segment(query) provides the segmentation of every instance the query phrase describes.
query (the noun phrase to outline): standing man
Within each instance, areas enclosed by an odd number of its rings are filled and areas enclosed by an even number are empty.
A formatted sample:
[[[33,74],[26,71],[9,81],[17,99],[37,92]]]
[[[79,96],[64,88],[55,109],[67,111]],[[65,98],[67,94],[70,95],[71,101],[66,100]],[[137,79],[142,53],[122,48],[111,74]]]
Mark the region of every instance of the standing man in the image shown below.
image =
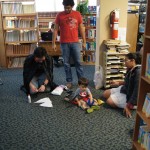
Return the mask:
[[[70,64],[70,60],[71,56],[74,62],[78,79],[84,76],[83,73],[83,69],[81,65],[81,61],[80,58],[81,58],[79,41],[78,36],[78,29],[79,29],[82,39],[83,39],[82,44],[83,48],[87,47],[86,46],[85,32],[84,27],[82,21],[82,17],[80,13],[80,12],[72,10],[72,9],[74,5],[74,1],[72,0],[63,0],[64,10],[57,15],[55,22],[55,28],[53,34],[52,48],[56,51],[56,47],[55,43],[58,31],[60,28],[60,39],[62,54],[64,62],[64,66],[66,77],[67,84],[66,86],[71,89],[73,80],[72,75]]]

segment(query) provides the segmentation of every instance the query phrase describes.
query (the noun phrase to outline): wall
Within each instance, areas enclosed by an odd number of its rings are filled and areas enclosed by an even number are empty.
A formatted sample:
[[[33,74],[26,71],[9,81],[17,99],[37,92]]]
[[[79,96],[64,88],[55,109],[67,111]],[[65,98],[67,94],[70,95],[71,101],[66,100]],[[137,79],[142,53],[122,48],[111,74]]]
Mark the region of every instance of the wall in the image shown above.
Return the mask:
[[[139,14],[127,14],[127,35],[126,40],[130,45],[129,51],[132,52],[136,52],[137,41],[138,31]]]
[[[97,4],[98,6],[100,2],[100,9],[99,14],[97,18],[97,33],[96,31],[97,36],[96,43],[97,43],[96,48],[96,67],[100,65],[102,65],[102,52],[104,48],[103,41],[104,40],[110,39],[110,31],[109,20],[109,16],[110,12],[117,8],[121,9],[120,10],[120,16],[119,23],[119,27],[125,27],[126,29],[127,23],[127,14],[128,0],[97,0]]]
[[[1,13],[2,12],[1,9],[1,3],[0,5],[0,67],[6,67],[6,59],[5,54],[4,41],[3,33],[2,20],[1,22],[2,18]]]

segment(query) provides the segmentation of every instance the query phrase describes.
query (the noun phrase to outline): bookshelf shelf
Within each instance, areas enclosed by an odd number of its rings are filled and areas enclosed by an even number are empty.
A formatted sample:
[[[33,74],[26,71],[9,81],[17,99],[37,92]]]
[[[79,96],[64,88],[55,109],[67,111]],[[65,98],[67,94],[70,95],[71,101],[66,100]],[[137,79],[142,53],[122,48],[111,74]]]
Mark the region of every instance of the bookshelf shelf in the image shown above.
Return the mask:
[[[85,29],[96,29],[96,26],[86,26]]]
[[[39,31],[42,32],[47,32],[49,30],[46,28],[39,28]]]
[[[84,62],[83,60],[82,65],[95,65],[95,62]]]
[[[11,30],[26,30],[27,31],[38,30],[38,28],[36,27],[32,27],[34,28],[5,28],[3,29],[8,31]]]
[[[16,41],[14,42],[5,42],[5,44],[12,44],[13,45],[26,43],[27,44],[37,43],[37,41]]]
[[[8,57],[25,57],[29,55],[30,54],[19,54],[21,55],[17,54],[19,55],[5,55]]]
[[[84,16],[96,16],[96,13],[87,13],[89,14],[85,14]]]
[[[95,38],[91,38],[90,40],[90,38],[86,38],[86,41],[89,42],[95,42]]]
[[[145,38],[150,39],[150,36],[146,35],[145,34]]]
[[[142,76],[141,78],[149,84],[150,84],[150,79],[146,77]]]
[[[150,126],[150,118],[147,118],[145,114],[141,111],[137,111],[137,113],[140,117],[141,118],[142,118],[145,123],[149,126]]]
[[[18,17],[30,17],[28,16],[32,17],[33,15],[33,17],[37,15],[37,13],[27,13],[25,14],[2,14],[2,17],[15,17],[13,16]]]
[[[138,142],[134,142],[134,146],[136,150],[144,150],[140,145]]]

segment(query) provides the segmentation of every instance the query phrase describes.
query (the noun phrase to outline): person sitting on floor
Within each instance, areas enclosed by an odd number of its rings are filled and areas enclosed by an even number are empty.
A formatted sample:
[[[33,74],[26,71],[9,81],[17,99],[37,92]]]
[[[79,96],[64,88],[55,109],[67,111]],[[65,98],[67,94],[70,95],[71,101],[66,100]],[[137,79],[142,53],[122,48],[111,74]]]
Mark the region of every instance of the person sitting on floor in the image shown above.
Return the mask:
[[[33,54],[29,55],[26,59],[24,63],[23,70],[23,75],[24,87],[26,91],[27,94],[34,94],[39,92],[43,92],[46,91],[46,88],[48,84],[50,88],[50,90],[52,90],[57,86],[53,81],[53,62],[52,58],[48,55],[45,48],[41,47],[36,47]]]
[[[137,104],[138,88],[140,76],[141,68],[142,67],[138,64],[141,64],[141,57],[140,53],[127,53],[125,59],[125,64],[127,68],[127,73],[126,73],[124,81],[113,81],[112,80],[111,85],[115,86],[119,86],[116,88],[109,89],[104,91],[103,96],[105,99],[106,97],[106,103],[112,107],[117,108],[115,107],[122,108],[125,110],[123,112],[125,113],[126,117],[131,117],[131,109],[134,109],[134,105],[135,107]]]
[[[82,109],[87,111],[87,113],[90,113],[94,111],[94,110],[98,110],[101,108],[99,108],[97,100],[93,99],[92,93],[91,92],[89,88],[88,87],[88,83],[89,83],[88,79],[87,79],[83,77],[81,77],[78,81],[78,86],[79,86],[75,92],[74,96],[75,98],[74,100],[77,102],[78,106],[82,108]]]

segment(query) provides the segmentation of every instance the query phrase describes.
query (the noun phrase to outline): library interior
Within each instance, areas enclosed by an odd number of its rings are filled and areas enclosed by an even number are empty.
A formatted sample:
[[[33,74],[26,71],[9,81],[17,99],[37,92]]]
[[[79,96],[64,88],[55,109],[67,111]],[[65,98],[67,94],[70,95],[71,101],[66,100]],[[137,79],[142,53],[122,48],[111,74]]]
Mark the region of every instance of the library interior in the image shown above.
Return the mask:
[[[76,77],[77,64],[70,57],[70,63],[73,79],[73,88],[70,89],[65,86],[65,60],[62,52],[63,44],[61,34],[61,24],[55,42],[57,51],[53,49],[54,32],[56,28],[59,14],[65,10],[65,6],[62,2],[66,0],[0,0],[0,96],[0,112],[2,115],[0,121],[0,150],[17,150],[15,149],[26,150],[32,149],[41,150],[59,150],[63,149],[68,150],[95,150],[99,149],[104,150],[110,149],[115,150],[125,150],[129,149],[138,150],[150,150],[150,20],[148,16],[150,12],[150,0],[115,0],[111,1],[103,0],[74,0],[74,4],[71,11],[77,11],[81,14],[83,24],[82,28],[85,35],[86,42],[85,49],[83,46],[83,35],[78,31],[78,39],[80,59],[84,74],[89,82],[89,88],[96,102],[100,102],[98,112],[93,106],[89,106],[93,113],[89,114],[78,108],[79,104],[70,99],[66,101],[66,97],[72,96],[78,87],[78,72]],[[23,83],[24,63],[27,57],[33,54],[36,47],[43,47],[46,51],[49,57],[53,58],[53,77],[57,85],[54,91],[39,93],[30,97],[23,92],[20,88]],[[138,89],[137,93],[136,104],[127,103],[130,101],[126,98],[126,104],[125,108],[112,108],[102,94],[106,91],[112,91],[111,89],[117,89],[121,84],[126,82],[125,87],[129,88],[133,82],[127,83],[131,79],[133,74],[135,82],[138,82]],[[127,63],[131,63],[137,59],[127,57],[129,53],[141,55],[141,64],[136,64],[133,69],[129,69]],[[138,66],[140,66],[140,73],[139,78],[137,81],[134,72],[127,79],[127,76]],[[132,118],[127,118],[123,113],[131,110]],[[133,89],[125,92],[127,96],[135,90]],[[136,109],[130,109],[134,105]],[[118,83],[115,86],[112,82]]]

